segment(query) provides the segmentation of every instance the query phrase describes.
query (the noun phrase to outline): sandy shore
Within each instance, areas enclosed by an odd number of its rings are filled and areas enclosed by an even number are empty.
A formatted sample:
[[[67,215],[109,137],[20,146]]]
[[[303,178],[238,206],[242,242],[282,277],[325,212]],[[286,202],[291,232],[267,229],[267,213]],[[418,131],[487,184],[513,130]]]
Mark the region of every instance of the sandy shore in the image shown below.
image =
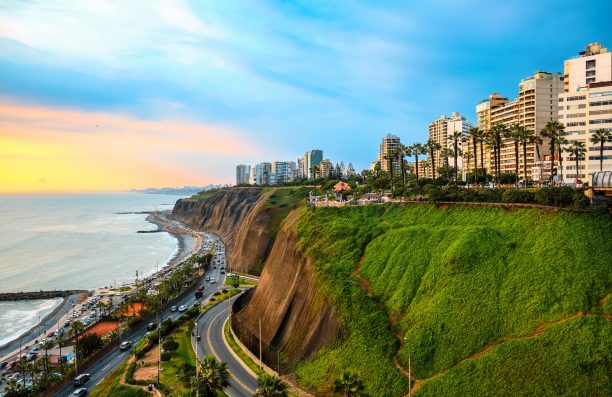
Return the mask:
[[[68,311],[72,310],[73,305],[84,299],[81,295],[71,295],[70,297],[64,298],[60,304],[53,310],[51,312],[41,319],[40,330],[53,330],[57,329],[58,322]],[[37,324],[13,340],[6,343],[0,347],[0,356],[2,360],[5,355],[13,352],[19,349],[20,339],[22,342],[22,348],[26,350],[26,345],[31,347],[32,343],[39,335],[39,325]]]

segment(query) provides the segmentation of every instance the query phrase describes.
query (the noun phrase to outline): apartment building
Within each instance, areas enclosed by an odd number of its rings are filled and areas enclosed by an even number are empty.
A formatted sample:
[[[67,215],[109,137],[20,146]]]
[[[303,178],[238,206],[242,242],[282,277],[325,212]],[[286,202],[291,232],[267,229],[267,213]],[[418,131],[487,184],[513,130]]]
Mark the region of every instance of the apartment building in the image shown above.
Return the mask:
[[[612,143],[606,143],[604,147],[603,162],[600,162],[600,144],[592,143],[590,139],[595,130],[602,129],[612,131],[612,54],[599,43],[593,43],[586,46],[585,50],[580,52],[578,57],[564,61],[564,92],[559,95],[558,103],[559,121],[565,126],[566,138],[569,142],[580,141],[585,144],[586,154],[581,160],[577,171],[575,158],[565,151],[562,153],[563,161],[557,174],[567,183],[585,182],[589,181],[591,174],[600,170],[600,164],[604,171],[612,171]],[[569,145],[564,145],[563,150],[567,149]]]
[[[477,128],[487,133],[492,128],[491,119],[491,110],[499,107],[508,103],[508,98],[503,97],[497,93],[493,93],[489,95],[489,97],[476,105],[477,123]],[[483,142],[483,160],[480,159],[480,152],[478,149],[478,169],[485,168],[487,173],[492,173],[493,165],[493,152],[489,145]],[[471,142],[463,146],[463,155],[470,158],[470,165],[466,164],[464,167],[464,172],[474,172],[476,163],[476,160],[473,153],[473,146]]]
[[[318,177],[326,178],[330,177],[330,176],[334,170],[334,168],[333,163],[328,159],[324,159],[319,165],[319,170]]]
[[[389,160],[388,155],[399,149],[401,145],[400,138],[395,135],[388,134],[383,138],[379,148],[379,152],[377,161],[379,162],[383,171],[390,173],[391,167],[391,163],[393,163],[393,169],[394,175],[399,175],[401,172],[400,163],[396,160]]]
[[[490,118],[487,125],[489,128],[497,124],[511,125],[516,123],[541,136],[541,131],[549,120],[556,120],[558,116],[558,108],[557,104],[559,96],[563,91],[563,77],[560,73],[537,72],[532,76],[526,77],[519,82],[519,96],[513,100],[506,102],[498,99],[499,106],[489,106]],[[515,173],[515,149],[514,142],[509,139],[503,139],[500,156],[500,167],[502,173]],[[527,174],[532,176],[534,167],[538,166],[540,160],[536,159],[536,151],[535,144],[529,143],[527,147]],[[519,179],[524,175],[523,164],[523,151],[521,146],[519,153]],[[548,154],[549,150],[549,145],[545,137],[544,144],[540,146],[540,155]],[[489,163],[493,157],[490,155]]]
[[[270,185],[271,182],[272,164],[268,162],[263,162],[255,165],[254,168],[255,170],[253,184],[260,185]]]
[[[429,124],[429,139],[433,139],[443,148],[435,153],[435,163],[436,169],[440,167],[444,164],[446,159],[442,157],[442,149],[454,149],[452,141],[448,141],[454,132],[460,132],[462,135],[466,133],[469,128],[473,127],[473,125],[457,112],[453,112],[450,117],[443,115]],[[462,158],[459,156],[458,163],[458,168],[462,170]],[[458,143],[460,150],[462,145],[460,140]],[[450,163],[451,167],[454,164]]]
[[[290,182],[294,180],[296,176],[297,172],[297,167],[295,162],[291,161],[273,161],[271,165],[270,184],[281,184]]]
[[[237,166],[236,167],[236,185],[244,184],[248,184],[251,171],[251,167],[248,165],[241,164]]]
[[[316,149],[306,152],[304,156],[305,174],[308,179],[312,179],[313,175],[314,167],[319,166],[323,159],[323,151],[319,149]]]
[[[307,174],[306,169],[305,158],[303,157],[299,157],[297,163],[297,173],[296,178],[301,179],[306,178]]]

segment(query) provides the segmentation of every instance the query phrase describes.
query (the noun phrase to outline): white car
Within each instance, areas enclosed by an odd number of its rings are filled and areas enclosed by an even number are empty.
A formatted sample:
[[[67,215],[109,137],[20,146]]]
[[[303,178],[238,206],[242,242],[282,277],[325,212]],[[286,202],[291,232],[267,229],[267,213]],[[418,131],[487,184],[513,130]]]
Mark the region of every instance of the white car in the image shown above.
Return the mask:
[[[211,277],[210,283],[215,284],[216,282],[214,276],[212,279]]]
[[[183,305],[181,305],[178,309],[179,312],[183,312],[187,310],[187,306]]]

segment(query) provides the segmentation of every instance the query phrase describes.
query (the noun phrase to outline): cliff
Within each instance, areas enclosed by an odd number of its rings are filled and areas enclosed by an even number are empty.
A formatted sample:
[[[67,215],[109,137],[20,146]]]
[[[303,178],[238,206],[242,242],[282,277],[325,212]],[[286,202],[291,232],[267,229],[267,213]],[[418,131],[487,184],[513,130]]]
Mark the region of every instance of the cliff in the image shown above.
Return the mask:
[[[270,251],[279,226],[282,221],[293,207],[297,206],[306,193],[304,188],[236,188],[218,191],[203,195],[198,195],[191,198],[178,200],[173,208],[172,217],[200,230],[212,232],[220,236],[226,244],[228,264],[232,270],[259,274],[264,261]]]
[[[257,337],[259,333],[259,324],[261,320],[262,340],[265,346],[270,346],[276,351],[282,351],[283,359],[283,366],[290,366],[296,363],[300,358],[309,356],[321,348],[333,342],[340,330],[339,324],[333,305],[319,292],[320,286],[313,270],[311,261],[298,246],[295,229],[299,210],[294,210],[284,221],[266,263],[258,285],[246,307],[237,314],[233,328],[240,334],[243,341],[248,340],[250,335]],[[276,358],[273,354],[270,358],[271,364],[276,363]]]

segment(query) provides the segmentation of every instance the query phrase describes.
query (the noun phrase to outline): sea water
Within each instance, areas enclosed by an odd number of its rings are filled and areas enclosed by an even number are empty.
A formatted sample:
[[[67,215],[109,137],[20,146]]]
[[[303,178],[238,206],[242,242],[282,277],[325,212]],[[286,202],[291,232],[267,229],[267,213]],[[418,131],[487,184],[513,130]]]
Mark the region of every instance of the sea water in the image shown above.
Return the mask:
[[[177,253],[178,245],[177,239],[167,233],[136,233],[140,230],[155,230],[156,226],[146,221],[147,215],[135,212],[171,209],[179,196],[135,193],[120,193],[31,195],[0,195],[0,292],[10,292],[61,289],[89,289],[132,282],[138,270],[140,276],[150,274],[167,263]],[[62,300],[56,299],[13,302],[0,303],[0,345],[38,324],[38,318],[50,313]]]

